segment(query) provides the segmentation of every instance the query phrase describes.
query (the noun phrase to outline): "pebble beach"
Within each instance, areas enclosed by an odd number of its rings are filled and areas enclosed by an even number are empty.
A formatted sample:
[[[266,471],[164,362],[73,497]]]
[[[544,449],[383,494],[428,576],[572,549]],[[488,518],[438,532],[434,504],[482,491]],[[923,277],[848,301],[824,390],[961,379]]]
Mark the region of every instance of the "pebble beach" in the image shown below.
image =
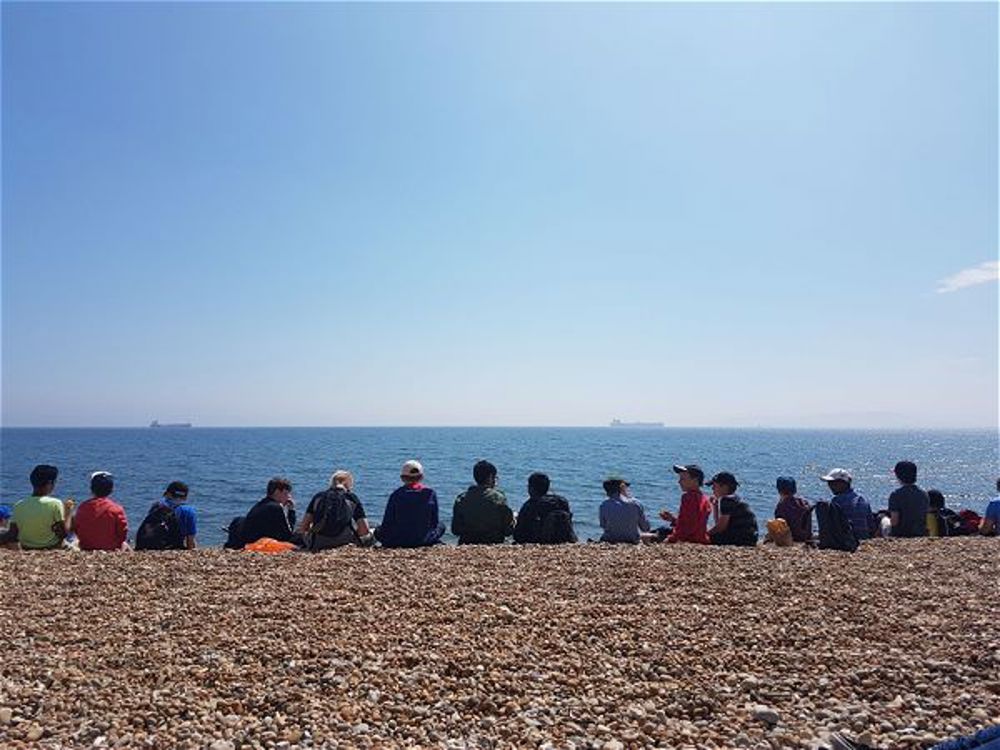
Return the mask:
[[[685,545],[437,548],[411,551],[344,549],[317,555],[296,553],[274,556],[216,550],[161,553],[0,553],[4,589],[0,607],[5,652],[0,667],[0,748],[134,747],[227,750],[238,748],[824,748],[834,731],[875,748],[920,748],[1000,722],[1000,539],[872,540],[854,555],[797,548],[716,548]]]

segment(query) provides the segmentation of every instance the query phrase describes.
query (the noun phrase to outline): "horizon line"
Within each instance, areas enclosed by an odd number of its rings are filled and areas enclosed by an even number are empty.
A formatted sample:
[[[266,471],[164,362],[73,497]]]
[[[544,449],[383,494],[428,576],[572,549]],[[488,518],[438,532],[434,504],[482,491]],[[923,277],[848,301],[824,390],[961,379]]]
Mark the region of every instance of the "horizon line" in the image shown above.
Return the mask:
[[[842,431],[911,431],[915,430],[932,431],[1000,431],[1000,425],[966,426],[911,426],[889,425],[878,426],[844,425],[837,426],[817,425],[768,425],[756,424],[734,425],[666,425],[658,427],[633,427],[626,425],[613,427],[609,424],[565,425],[511,424],[428,424],[424,425],[362,424],[312,425],[278,424],[238,425],[214,424],[192,425],[185,427],[162,426],[155,428],[148,425],[0,425],[0,429],[112,429],[135,430],[166,430],[172,432],[188,430],[231,429],[605,429],[618,431],[627,430],[650,432],[677,430],[793,430],[812,431],[819,430]]]

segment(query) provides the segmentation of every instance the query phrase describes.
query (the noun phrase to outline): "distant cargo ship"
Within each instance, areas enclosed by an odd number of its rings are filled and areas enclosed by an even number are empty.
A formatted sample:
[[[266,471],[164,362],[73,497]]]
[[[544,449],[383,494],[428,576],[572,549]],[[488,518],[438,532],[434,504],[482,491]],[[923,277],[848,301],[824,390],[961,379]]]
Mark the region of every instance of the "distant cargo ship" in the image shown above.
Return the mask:
[[[624,422],[618,419],[613,419],[610,424],[610,427],[642,428],[663,428],[665,423],[659,422]]]
[[[191,428],[193,424],[189,423],[161,423],[157,420],[153,420],[148,427],[153,428]]]

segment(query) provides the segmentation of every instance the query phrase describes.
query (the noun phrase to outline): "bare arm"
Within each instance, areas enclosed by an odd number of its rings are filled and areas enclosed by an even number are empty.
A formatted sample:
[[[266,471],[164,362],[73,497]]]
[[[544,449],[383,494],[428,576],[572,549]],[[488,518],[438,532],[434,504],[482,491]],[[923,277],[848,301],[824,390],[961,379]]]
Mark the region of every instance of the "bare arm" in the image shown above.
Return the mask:
[[[184,542],[186,550],[194,550],[196,547],[196,539],[194,535],[189,535],[184,538]]]

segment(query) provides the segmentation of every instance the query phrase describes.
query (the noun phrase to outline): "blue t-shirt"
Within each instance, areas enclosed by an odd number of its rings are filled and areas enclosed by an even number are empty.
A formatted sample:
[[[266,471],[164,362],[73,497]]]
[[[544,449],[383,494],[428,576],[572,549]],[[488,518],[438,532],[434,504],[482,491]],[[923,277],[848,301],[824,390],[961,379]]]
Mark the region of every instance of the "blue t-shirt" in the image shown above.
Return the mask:
[[[177,519],[182,537],[196,536],[197,532],[197,528],[196,513],[194,508],[183,503],[176,504],[165,498],[161,498],[159,504],[173,511]]]
[[[996,524],[998,529],[1000,529],[1000,496],[990,502],[985,510],[984,517],[991,520]]]

